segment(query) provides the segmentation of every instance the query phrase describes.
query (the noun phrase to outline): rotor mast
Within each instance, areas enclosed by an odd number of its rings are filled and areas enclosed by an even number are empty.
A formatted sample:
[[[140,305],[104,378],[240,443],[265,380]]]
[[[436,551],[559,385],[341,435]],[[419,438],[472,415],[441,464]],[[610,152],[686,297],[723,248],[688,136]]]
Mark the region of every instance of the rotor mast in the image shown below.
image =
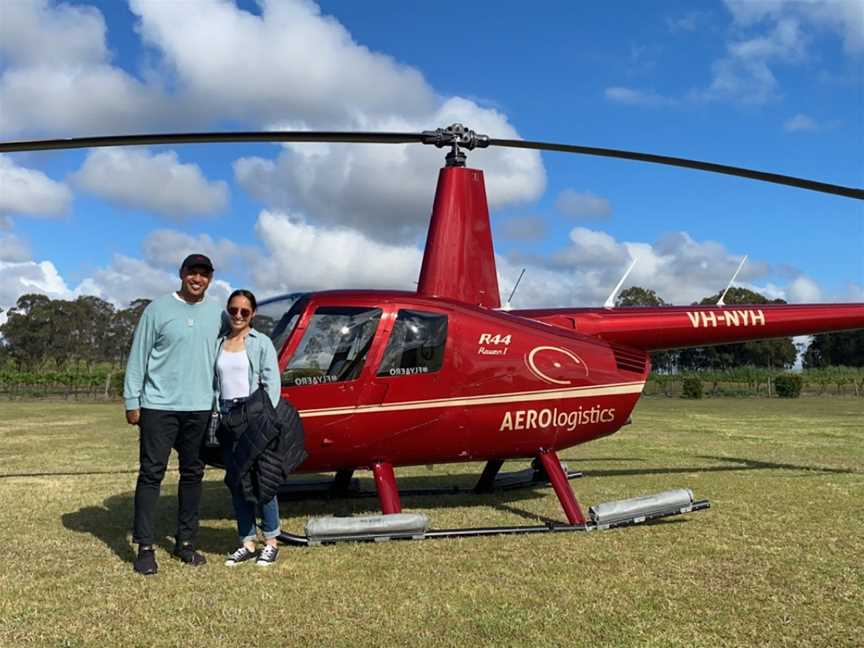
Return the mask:
[[[450,299],[491,309],[500,307],[500,297],[483,172],[465,167],[466,151],[488,146],[489,138],[484,135],[479,135],[457,123],[447,128],[423,132],[423,142],[440,148],[451,147],[445,158],[445,167],[440,170],[418,285],[417,295]]]

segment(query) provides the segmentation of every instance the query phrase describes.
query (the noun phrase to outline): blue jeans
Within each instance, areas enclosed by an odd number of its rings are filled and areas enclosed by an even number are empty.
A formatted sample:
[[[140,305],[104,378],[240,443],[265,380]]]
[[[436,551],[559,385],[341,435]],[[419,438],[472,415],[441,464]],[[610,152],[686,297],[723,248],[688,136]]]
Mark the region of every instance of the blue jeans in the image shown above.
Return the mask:
[[[256,513],[261,519],[261,528],[265,539],[269,540],[278,537],[281,533],[279,516],[278,501],[275,496],[268,502],[261,504],[256,504],[246,501],[240,491],[232,491],[232,500],[237,522],[238,533],[241,542],[252,541],[256,540]],[[220,410],[223,416],[228,415],[233,407],[240,405],[245,399],[235,399],[231,401],[220,399],[219,404]],[[231,452],[227,448],[225,452]]]
[[[240,492],[233,491],[232,496],[238,531],[241,542],[252,541],[256,540],[256,513],[261,517],[261,527],[265,540],[273,539],[281,535],[278,502],[275,496],[268,502],[261,504],[256,504],[246,501]]]

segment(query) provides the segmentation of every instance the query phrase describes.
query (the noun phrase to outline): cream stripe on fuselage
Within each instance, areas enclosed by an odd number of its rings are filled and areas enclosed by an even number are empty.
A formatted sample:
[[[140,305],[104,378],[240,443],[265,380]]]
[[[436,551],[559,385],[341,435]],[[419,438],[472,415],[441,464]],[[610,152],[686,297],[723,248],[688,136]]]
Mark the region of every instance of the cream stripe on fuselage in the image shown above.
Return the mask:
[[[377,413],[461,406],[489,405],[533,401],[560,400],[635,393],[641,393],[645,384],[644,380],[610,385],[511,393],[505,394],[412,401],[384,404],[363,405],[359,406],[300,410],[300,415],[305,418],[340,415]]]

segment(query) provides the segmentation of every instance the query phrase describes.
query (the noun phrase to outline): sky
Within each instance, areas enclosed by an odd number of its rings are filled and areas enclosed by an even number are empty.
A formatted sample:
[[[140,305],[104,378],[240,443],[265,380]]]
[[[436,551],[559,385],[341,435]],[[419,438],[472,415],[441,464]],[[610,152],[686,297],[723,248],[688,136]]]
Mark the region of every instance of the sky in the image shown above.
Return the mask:
[[[417,132],[458,122],[494,138],[517,138],[623,149],[711,161],[851,186],[864,186],[864,0],[707,0],[597,3],[480,1],[431,3],[269,0],[106,0],[100,1],[0,0],[0,141],[158,132],[295,129]],[[154,297],[178,288],[177,266],[188,252],[206,252],[217,267],[211,295],[223,300],[233,288],[250,288],[261,299],[286,292],[340,288],[414,288],[443,151],[418,145],[339,145],[213,144],[0,154],[0,309],[12,308],[20,295],[36,292],[63,299],[95,294],[121,308],[137,297]],[[485,171],[501,293],[506,299],[523,268],[527,271],[512,302],[515,308],[601,305],[634,257],[639,259],[627,283],[653,289],[669,303],[687,304],[724,289],[744,254],[749,257],[735,284],[795,303],[864,300],[864,202],[742,179],[627,161],[491,148],[469,153],[468,166]]]

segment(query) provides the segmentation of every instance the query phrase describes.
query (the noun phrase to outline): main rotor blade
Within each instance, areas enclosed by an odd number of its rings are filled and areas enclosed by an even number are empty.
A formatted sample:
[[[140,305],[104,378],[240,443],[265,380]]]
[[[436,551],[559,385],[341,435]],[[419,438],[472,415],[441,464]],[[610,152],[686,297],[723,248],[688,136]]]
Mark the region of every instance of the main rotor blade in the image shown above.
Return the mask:
[[[795,177],[743,168],[688,159],[635,152],[631,151],[593,147],[508,139],[489,139],[489,146],[500,146],[514,148],[554,151],[633,160],[694,169],[763,181],[864,200],[864,189],[831,184]]]
[[[80,148],[171,144],[220,143],[243,142],[388,144],[429,143],[427,133],[348,132],[330,131],[267,131],[259,132],[148,134],[73,138],[8,142],[0,142],[0,153]],[[555,151],[632,160],[693,169],[736,176],[864,200],[864,189],[849,187],[767,172],[682,158],[604,148],[510,139],[488,139],[485,145],[538,150]]]
[[[147,134],[74,138],[0,143],[0,153],[79,148],[173,144],[252,142],[264,142],[285,143],[289,142],[308,143],[346,143],[397,144],[422,142],[423,136],[417,133],[304,131],[268,131],[260,132],[185,133],[171,134]]]

